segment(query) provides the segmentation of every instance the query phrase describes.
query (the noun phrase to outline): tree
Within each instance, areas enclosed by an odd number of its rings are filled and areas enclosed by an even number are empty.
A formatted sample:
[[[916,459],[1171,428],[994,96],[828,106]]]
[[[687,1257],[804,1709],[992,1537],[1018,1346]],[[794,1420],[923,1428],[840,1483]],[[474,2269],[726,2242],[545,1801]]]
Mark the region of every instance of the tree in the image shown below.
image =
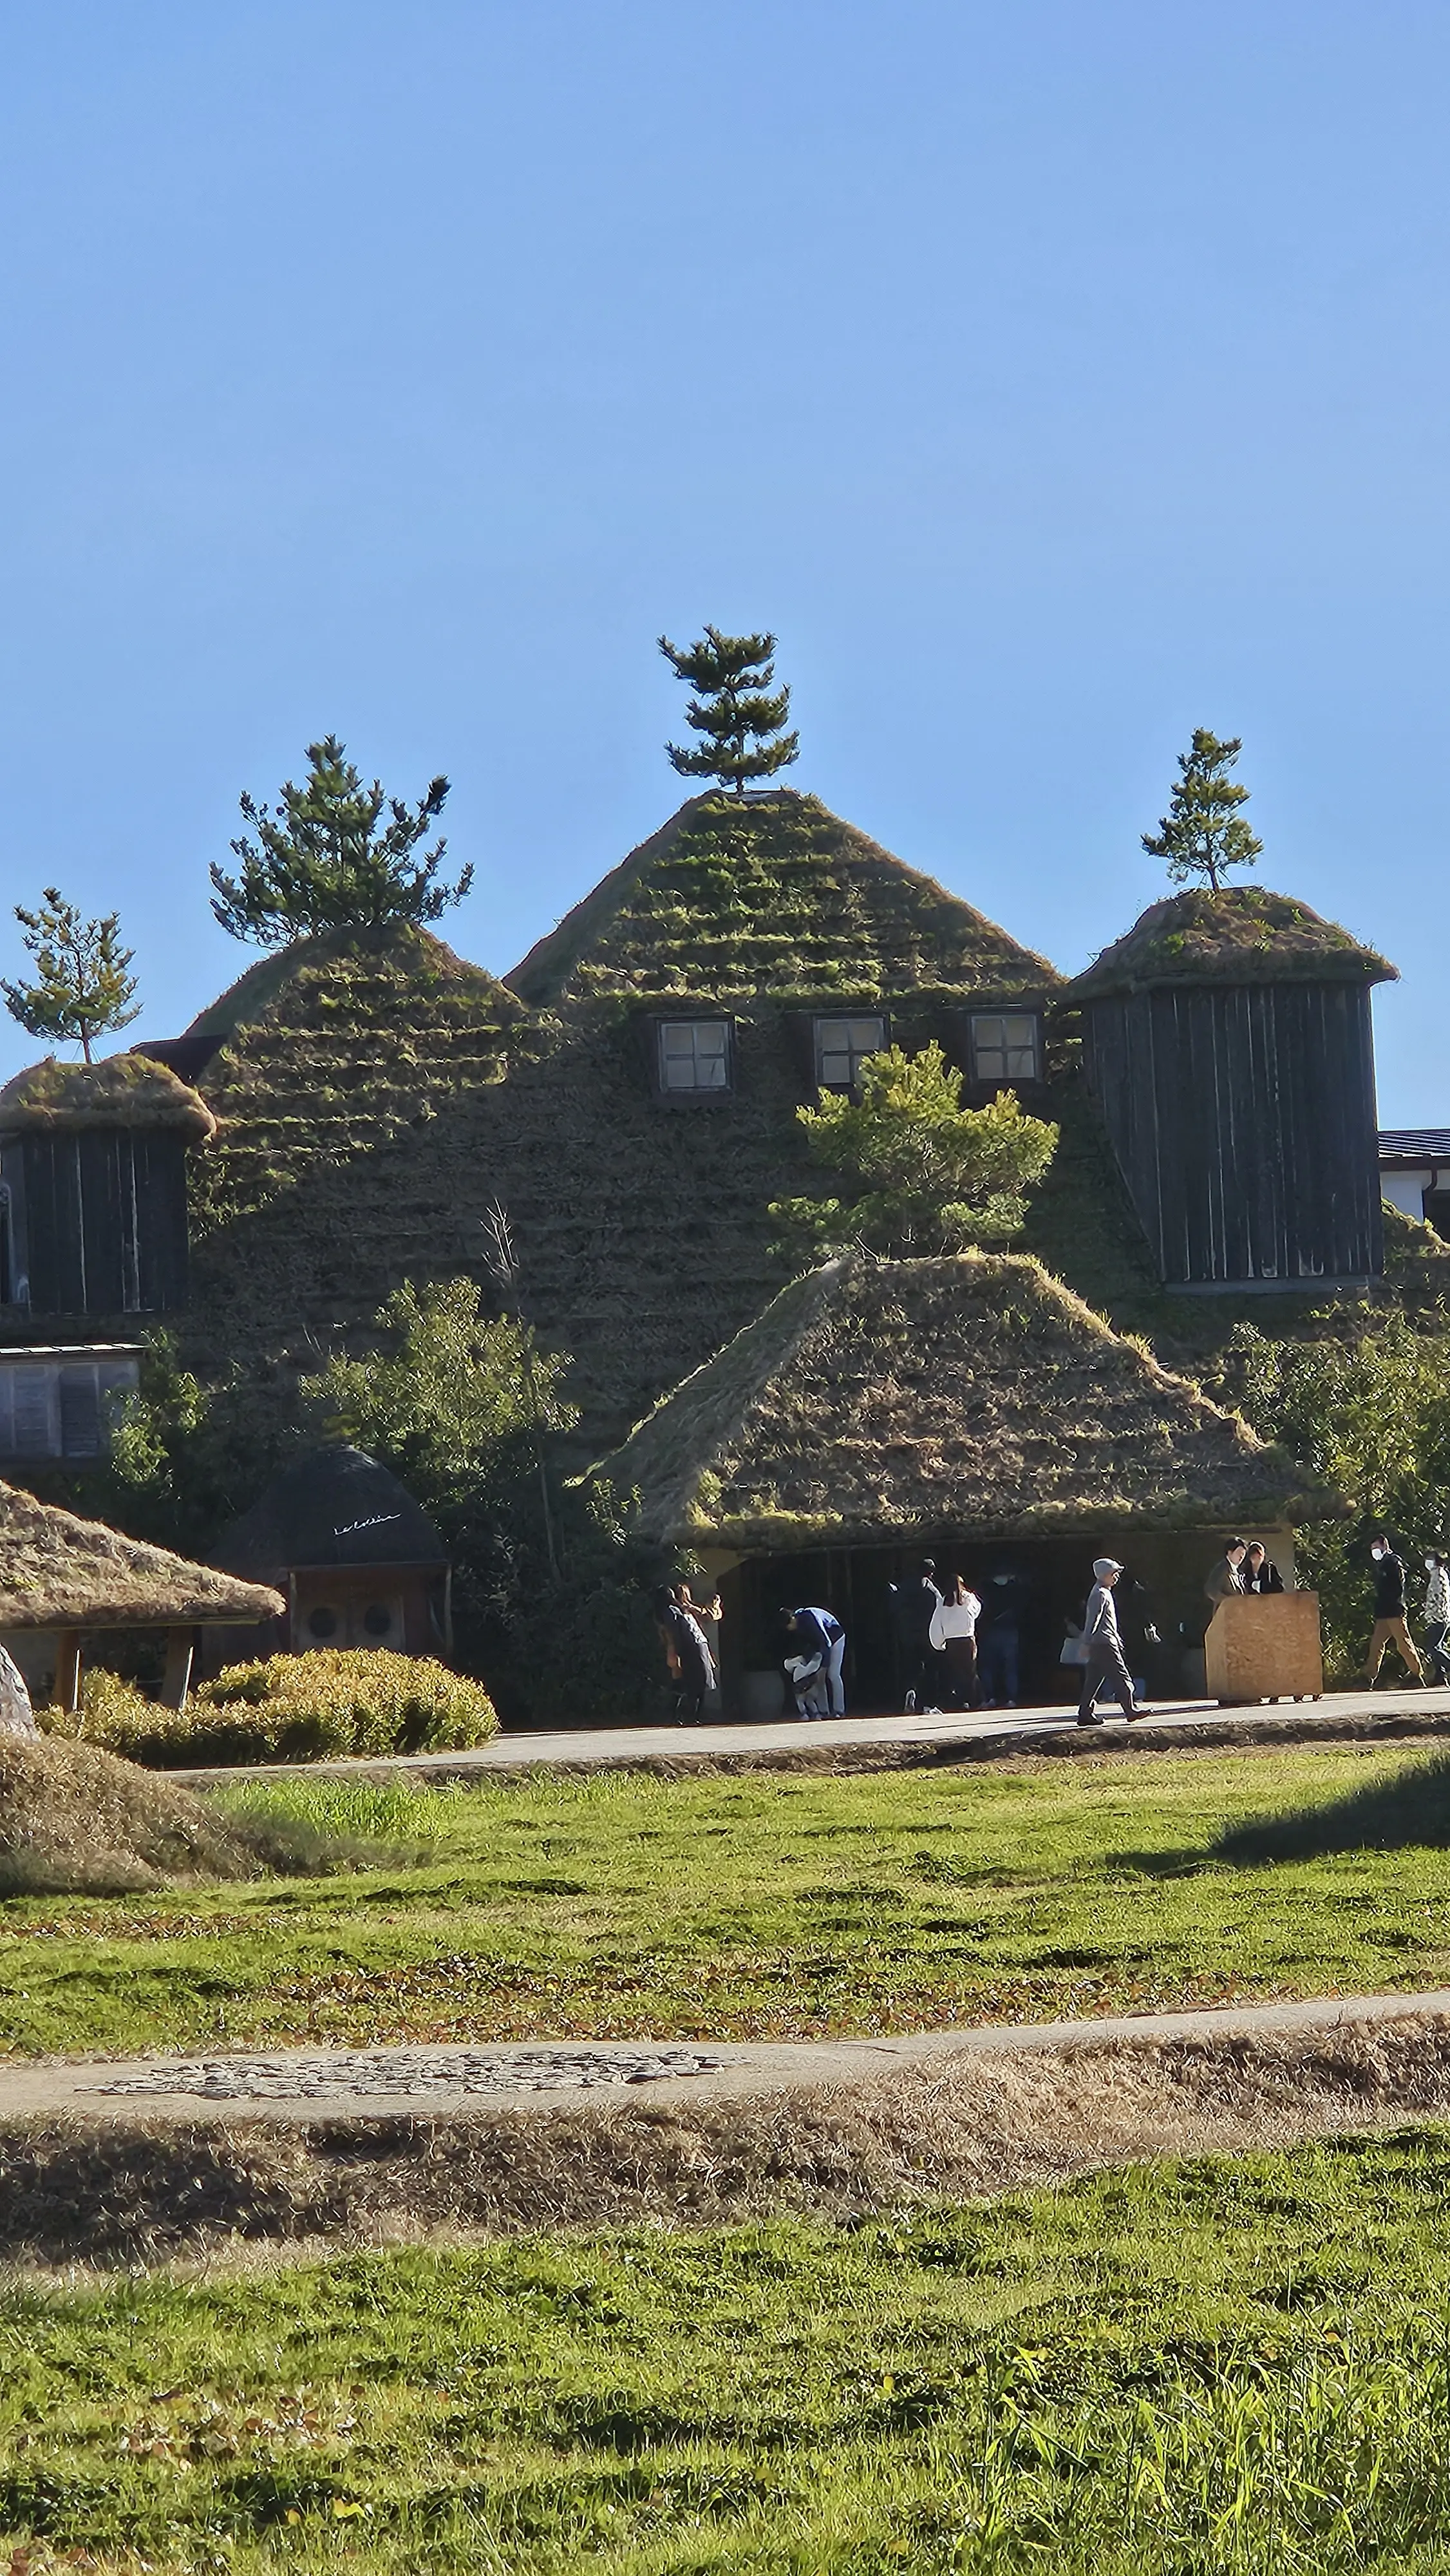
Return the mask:
[[[86,1064],[92,1061],[92,1038],[128,1026],[139,1014],[139,1005],[131,1007],[138,983],[128,973],[134,952],[121,946],[117,913],[85,922],[55,887],[44,889],[42,909],[34,914],[16,906],[15,917],[24,930],[24,947],[36,960],[38,975],[32,984],[0,982],[0,991],[11,1014],[32,1034],[81,1045]]]
[[[781,1249],[789,1257],[819,1260],[854,1245],[897,1257],[942,1253],[1015,1236],[1026,1219],[1025,1191],[1044,1174],[1056,1149],[1060,1130],[1023,1112],[1014,1094],[1005,1092],[979,1111],[960,1107],[961,1078],[934,1041],[913,1058],[895,1046],[866,1059],[860,1070],[860,1099],[825,1094],[818,1107],[797,1109],[812,1155],[850,1185],[847,1197],[778,1200],[769,1211],[782,1227]]]
[[[1143,834],[1142,845],[1148,854],[1167,859],[1169,879],[1178,883],[1205,875],[1214,893],[1220,891],[1220,875],[1229,868],[1254,865],[1263,847],[1238,810],[1249,798],[1250,791],[1229,777],[1243,745],[1240,738],[1222,741],[1206,728],[1195,728],[1190,752],[1178,756],[1179,780],[1172,791],[1169,815],[1160,819],[1158,835]]]
[[[774,675],[775,635],[726,636],[707,624],[702,640],[682,650],[661,635],[658,646],[680,679],[701,694],[687,702],[686,723],[705,739],[697,749],[666,745],[674,769],[682,775],[712,776],[743,798],[747,780],[773,775],[799,758],[799,735],[784,730],[789,710],[790,688],[769,694]]]
[[[447,844],[443,838],[420,850],[450,791],[446,777],[432,779],[416,809],[386,794],[378,781],[367,787],[336,736],[308,746],[309,774],[301,786],[284,783],[279,804],[269,809],[243,793],[239,808],[255,839],[244,834],[230,844],[242,864],[239,879],[212,865],[213,913],[232,936],[267,949],[344,927],[375,930],[394,923],[431,923],[469,892],[474,870],[467,864],[454,885],[436,881]]]

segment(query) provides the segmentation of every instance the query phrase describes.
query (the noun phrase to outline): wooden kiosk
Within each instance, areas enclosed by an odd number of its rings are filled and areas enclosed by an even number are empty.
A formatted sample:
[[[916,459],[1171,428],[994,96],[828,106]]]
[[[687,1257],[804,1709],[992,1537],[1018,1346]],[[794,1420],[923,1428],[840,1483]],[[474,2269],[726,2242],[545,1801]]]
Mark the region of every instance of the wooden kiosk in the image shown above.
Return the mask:
[[[1305,1590],[1270,1594],[1229,1595],[1219,1601],[1204,1639],[1207,1695],[1223,1705],[1245,1705],[1267,1700],[1321,1698],[1323,1681],[1318,1593]]]

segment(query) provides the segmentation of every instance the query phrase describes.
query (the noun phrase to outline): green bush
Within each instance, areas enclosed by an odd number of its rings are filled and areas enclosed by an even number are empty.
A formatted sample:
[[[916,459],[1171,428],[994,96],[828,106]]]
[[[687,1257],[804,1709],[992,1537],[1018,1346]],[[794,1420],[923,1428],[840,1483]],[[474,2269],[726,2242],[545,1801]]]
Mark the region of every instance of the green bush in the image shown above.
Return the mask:
[[[497,1733],[497,1714],[483,1687],[434,1661],[386,1651],[320,1649],[229,1668],[197,1689],[183,1713],[161,1709],[113,1675],[94,1670],[87,1675],[82,1694],[85,1735],[134,1760],[158,1768],[387,1754],[479,1745]]]

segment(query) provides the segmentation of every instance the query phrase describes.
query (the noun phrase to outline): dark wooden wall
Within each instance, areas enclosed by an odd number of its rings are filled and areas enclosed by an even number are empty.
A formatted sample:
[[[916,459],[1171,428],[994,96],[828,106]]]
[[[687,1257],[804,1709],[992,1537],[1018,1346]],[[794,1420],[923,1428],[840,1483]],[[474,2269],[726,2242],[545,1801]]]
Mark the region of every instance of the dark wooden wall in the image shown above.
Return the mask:
[[[1165,1283],[1189,1285],[1312,1281],[1378,1276],[1383,1258],[1369,990],[1355,984],[1298,982],[1264,986],[1167,988],[1100,999],[1085,1007],[1085,1062],[1117,1158]]]
[[[175,1129],[83,1129],[25,1136],[22,1146],[23,1229],[31,1311],[60,1314],[158,1312],[182,1306],[187,1295],[187,1213],[184,1138]]]

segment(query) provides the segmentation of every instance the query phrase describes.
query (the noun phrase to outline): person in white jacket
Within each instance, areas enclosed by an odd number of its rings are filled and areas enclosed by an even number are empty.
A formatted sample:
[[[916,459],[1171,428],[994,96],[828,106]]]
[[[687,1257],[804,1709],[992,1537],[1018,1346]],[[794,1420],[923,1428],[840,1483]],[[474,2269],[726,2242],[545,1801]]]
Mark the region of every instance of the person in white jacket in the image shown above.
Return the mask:
[[[949,1704],[958,1709],[974,1707],[978,1695],[975,1632],[982,1605],[961,1575],[955,1576],[933,1614],[930,1629],[930,1646],[945,1657]]]
[[[1425,1556],[1427,1583],[1424,1610],[1427,1652],[1431,1663],[1442,1682],[1450,1683],[1450,1563],[1441,1551],[1430,1549]]]

